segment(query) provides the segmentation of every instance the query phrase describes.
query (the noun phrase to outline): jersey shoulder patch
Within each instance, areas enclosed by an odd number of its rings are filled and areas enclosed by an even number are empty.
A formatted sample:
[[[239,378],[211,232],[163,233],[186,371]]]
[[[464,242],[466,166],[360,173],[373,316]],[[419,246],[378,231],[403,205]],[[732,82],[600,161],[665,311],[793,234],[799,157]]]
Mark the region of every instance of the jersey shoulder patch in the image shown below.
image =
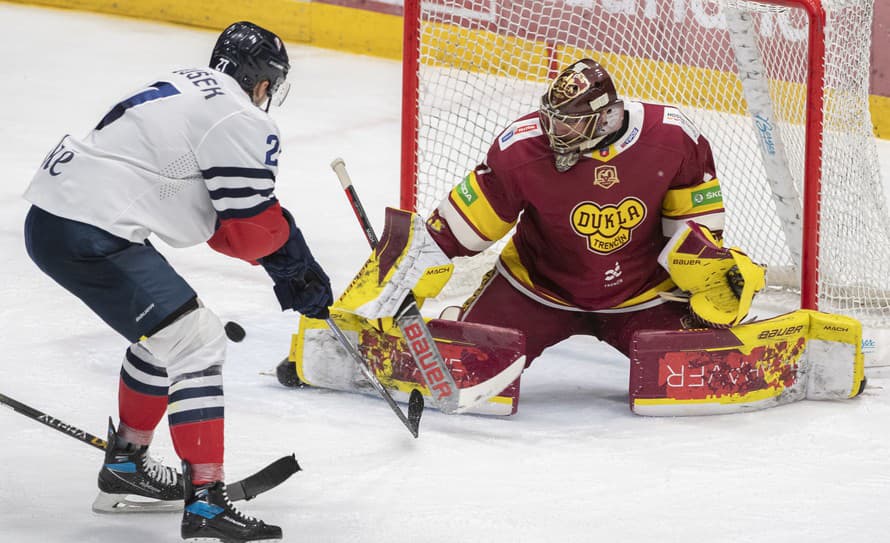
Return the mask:
[[[684,115],[679,109],[671,107],[665,107],[664,109],[662,123],[669,125],[674,125],[680,127],[693,141],[697,141],[700,135],[700,132],[693,122]]]
[[[501,134],[498,138],[499,149],[503,151],[519,141],[543,135],[543,131],[538,118],[531,118],[517,121],[512,124],[505,130]]]

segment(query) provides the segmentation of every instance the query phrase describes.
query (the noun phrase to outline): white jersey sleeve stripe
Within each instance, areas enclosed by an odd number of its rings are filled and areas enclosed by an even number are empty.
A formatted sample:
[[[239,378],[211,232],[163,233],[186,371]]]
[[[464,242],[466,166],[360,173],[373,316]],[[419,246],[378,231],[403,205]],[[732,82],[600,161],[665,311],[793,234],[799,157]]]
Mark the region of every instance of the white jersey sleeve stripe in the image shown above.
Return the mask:
[[[263,204],[269,201],[269,198],[264,196],[254,195],[254,196],[234,198],[226,198],[214,199],[213,204],[219,213],[231,210],[246,210]]]
[[[258,215],[276,201],[273,195],[275,174],[269,170],[261,168],[233,167],[212,167],[201,172],[207,184],[213,206],[216,210],[220,219],[247,218]],[[211,184],[220,185],[216,180],[224,180],[225,187],[211,188]]]
[[[205,179],[205,184],[209,191],[215,191],[221,189],[236,189],[244,187],[246,184],[244,178],[238,177],[234,178],[220,177],[216,177],[211,179]],[[274,189],[275,183],[275,179],[251,179],[249,186],[254,188],[258,191],[264,189]]]
[[[220,220],[249,218],[258,215],[278,201],[273,197],[268,199],[258,200],[252,200],[260,202],[248,207],[237,207],[235,206],[220,208],[218,201],[214,201],[214,205],[217,209],[218,216]],[[243,204],[243,202],[237,201],[238,205]]]

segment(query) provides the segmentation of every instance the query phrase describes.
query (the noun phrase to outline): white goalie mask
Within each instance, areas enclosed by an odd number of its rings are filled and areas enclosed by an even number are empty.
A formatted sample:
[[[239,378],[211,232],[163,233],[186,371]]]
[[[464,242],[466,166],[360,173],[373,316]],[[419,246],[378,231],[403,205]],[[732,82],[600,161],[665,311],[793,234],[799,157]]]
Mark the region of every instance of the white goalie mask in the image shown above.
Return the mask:
[[[542,97],[539,115],[544,130],[548,137],[551,148],[558,154],[572,153],[594,148],[599,141],[620,129],[624,119],[624,104],[618,97],[613,83],[608,73],[599,63],[590,59],[583,59],[574,63],[561,72],[551,83],[547,91]]]

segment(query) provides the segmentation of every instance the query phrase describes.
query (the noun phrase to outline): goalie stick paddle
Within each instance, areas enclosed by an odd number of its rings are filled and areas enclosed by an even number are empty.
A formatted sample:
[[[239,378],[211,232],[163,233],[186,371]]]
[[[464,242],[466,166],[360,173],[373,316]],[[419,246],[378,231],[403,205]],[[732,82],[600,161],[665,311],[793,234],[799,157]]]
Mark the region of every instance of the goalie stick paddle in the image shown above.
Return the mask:
[[[458,387],[441,354],[432,335],[421,314],[413,293],[409,293],[395,317],[395,321],[405,338],[409,351],[417,366],[430,393],[440,410],[448,414],[457,414],[460,400]],[[372,249],[376,248],[378,239],[354,188],[342,158],[336,158],[331,162],[331,167],[337,176]]]
[[[279,485],[301,469],[293,454],[278,459],[254,474],[236,482],[226,484],[227,491],[230,501],[249,500]],[[0,402],[19,413],[95,448],[104,451],[107,447],[107,441],[53,417],[0,393]]]
[[[417,388],[410,393],[407,417],[373,372],[369,368],[363,358],[353,346],[333,319],[329,318],[325,320],[341,345],[355,362],[364,376],[371,384],[376,391],[380,394],[402,422],[409,430],[416,439],[419,435],[419,425],[424,406],[423,396]]]

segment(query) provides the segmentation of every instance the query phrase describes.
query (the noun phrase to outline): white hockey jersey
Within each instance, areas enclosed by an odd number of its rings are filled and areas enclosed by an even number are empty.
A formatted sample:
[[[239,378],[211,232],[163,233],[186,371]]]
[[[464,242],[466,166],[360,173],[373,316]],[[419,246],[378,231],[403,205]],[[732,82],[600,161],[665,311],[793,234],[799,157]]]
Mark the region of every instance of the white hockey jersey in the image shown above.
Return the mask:
[[[66,135],[46,156],[23,197],[51,214],[90,224],[133,242],[142,242],[152,233],[173,247],[186,247],[208,241],[220,220],[254,217],[275,203],[274,189],[280,145],[278,127],[268,114],[255,106],[233,78],[209,68],[187,68],[164,73],[114,106],[83,140]]]

